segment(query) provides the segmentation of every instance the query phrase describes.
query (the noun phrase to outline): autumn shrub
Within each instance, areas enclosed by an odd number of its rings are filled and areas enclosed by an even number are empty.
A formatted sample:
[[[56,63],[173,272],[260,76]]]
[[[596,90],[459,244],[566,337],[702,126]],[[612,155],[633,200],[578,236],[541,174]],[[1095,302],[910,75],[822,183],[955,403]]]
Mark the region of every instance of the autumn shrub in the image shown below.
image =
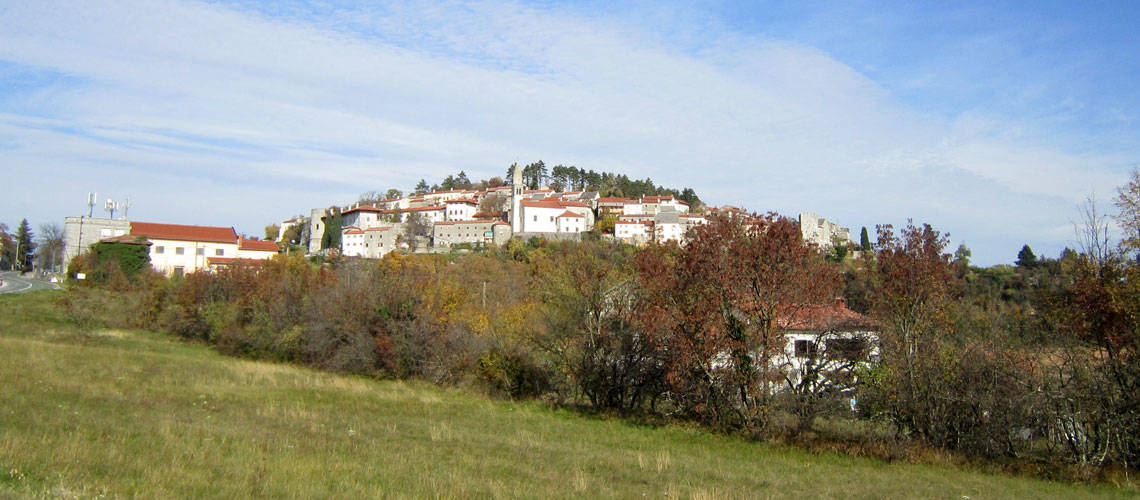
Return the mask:
[[[479,377],[487,386],[493,394],[514,398],[536,397],[545,393],[549,389],[550,381],[550,372],[535,362],[534,358],[522,352],[504,348],[491,348],[478,361],[477,368]]]

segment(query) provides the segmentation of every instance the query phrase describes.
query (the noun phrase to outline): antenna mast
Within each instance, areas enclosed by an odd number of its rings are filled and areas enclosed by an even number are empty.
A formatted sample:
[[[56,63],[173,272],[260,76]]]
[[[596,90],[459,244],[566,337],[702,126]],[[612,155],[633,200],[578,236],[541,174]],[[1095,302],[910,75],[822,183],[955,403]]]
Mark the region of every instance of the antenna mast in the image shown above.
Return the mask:
[[[89,192],[88,199],[87,203],[89,208],[88,217],[90,219],[93,215],[93,208],[97,202],[97,197],[98,199],[97,193],[93,192]]]
[[[116,203],[109,197],[104,204],[104,211],[109,213],[109,218],[114,220],[114,213],[117,207]]]

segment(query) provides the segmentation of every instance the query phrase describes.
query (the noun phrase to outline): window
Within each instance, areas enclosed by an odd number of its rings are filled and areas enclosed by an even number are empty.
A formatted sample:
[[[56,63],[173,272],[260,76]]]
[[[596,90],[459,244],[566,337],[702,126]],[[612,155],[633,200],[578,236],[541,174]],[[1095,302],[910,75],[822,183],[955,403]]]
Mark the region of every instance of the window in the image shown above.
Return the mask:
[[[219,249],[215,249],[215,256],[223,256],[224,254],[224,249],[218,248]]]
[[[182,277],[184,274],[184,268],[181,266],[175,266],[173,269],[172,276],[175,277]]]
[[[102,238],[110,237],[112,234],[112,230],[108,228],[103,228],[105,229],[101,229],[100,234]]]
[[[795,356],[799,358],[807,358],[815,356],[817,353],[817,346],[812,340],[796,340],[794,344],[795,352]]]
[[[536,222],[537,222],[537,215],[532,216],[534,217],[533,221]]]
[[[157,254],[163,254],[164,252],[164,247],[162,246],[158,246],[154,247],[154,253]]]
[[[185,253],[185,248],[183,247],[176,247],[176,249],[175,253],[178,255],[184,255]]]
[[[196,255],[200,256],[204,256],[205,254],[205,248],[197,248],[196,251]]]

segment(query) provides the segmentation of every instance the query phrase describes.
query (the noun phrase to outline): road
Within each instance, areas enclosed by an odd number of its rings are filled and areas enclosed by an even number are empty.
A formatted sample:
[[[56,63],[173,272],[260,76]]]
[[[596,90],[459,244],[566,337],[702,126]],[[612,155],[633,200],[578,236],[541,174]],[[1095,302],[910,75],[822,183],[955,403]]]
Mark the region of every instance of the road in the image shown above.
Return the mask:
[[[60,287],[56,284],[46,281],[29,277],[22,277],[17,271],[0,272],[0,281],[3,281],[0,285],[0,293],[21,293],[31,291],[49,289],[59,289]]]

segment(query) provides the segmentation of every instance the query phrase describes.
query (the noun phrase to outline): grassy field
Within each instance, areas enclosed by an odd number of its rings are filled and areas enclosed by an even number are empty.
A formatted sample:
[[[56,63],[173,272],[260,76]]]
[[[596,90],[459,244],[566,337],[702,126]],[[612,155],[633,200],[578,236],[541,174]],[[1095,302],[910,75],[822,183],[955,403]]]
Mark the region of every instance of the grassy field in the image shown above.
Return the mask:
[[[593,419],[531,403],[499,402],[461,391],[420,384],[345,377],[290,366],[225,358],[202,346],[187,344],[156,333],[113,330],[82,333],[60,318],[53,303],[60,292],[42,292],[21,296],[0,296],[0,497],[95,497],[99,496],[188,497],[557,497],[754,498],[785,497],[876,498],[1036,498],[1122,496],[1136,493],[1104,486],[1091,487],[917,465],[897,464],[836,455],[816,455],[687,429],[642,427],[620,421]]]

